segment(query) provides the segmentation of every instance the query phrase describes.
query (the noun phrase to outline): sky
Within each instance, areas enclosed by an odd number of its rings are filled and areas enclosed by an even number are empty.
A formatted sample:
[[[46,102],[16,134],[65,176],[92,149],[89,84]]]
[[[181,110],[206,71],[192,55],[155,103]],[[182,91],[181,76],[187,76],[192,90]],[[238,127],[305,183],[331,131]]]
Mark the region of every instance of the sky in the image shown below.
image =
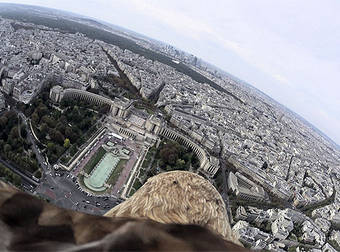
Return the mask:
[[[338,14],[340,10],[340,1],[336,0],[224,0],[120,0],[12,0],[11,3],[30,4],[65,10],[95,18],[132,30],[150,37],[170,44],[178,48],[195,55],[246,81],[303,117],[322,131],[340,145],[340,18]]]

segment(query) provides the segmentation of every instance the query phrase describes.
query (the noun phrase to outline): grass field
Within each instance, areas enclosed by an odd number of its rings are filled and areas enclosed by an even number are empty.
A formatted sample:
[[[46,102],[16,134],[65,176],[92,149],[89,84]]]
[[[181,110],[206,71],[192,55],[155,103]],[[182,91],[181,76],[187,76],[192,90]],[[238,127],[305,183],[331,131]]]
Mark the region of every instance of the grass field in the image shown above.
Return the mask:
[[[103,147],[99,147],[99,148],[96,152],[91,158],[88,163],[84,166],[84,172],[88,174],[90,174],[93,169],[96,165],[101,159],[105,154],[106,152]]]
[[[138,177],[137,177],[134,182],[134,183],[131,188],[128,196],[130,197],[143,185],[140,181]]]
[[[115,185],[114,184],[116,183],[119,176],[124,167],[128,160],[125,160],[121,159],[112,173],[109,178],[107,182],[107,184]]]

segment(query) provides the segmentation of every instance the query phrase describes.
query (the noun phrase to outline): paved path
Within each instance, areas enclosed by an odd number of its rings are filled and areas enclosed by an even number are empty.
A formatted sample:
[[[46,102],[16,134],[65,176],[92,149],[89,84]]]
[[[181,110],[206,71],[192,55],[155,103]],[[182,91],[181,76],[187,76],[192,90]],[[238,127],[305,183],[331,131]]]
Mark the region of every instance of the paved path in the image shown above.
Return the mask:
[[[230,223],[232,223],[233,220],[231,211],[231,207],[227,191],[228,189],[226,173],[226,165],[223,160],[220,160],[222,172],[223,184],[223,190],[221,194],[222,197],[225,203],[228,216],[229,222]]]
[[[28,120],[26,116],[21,112],[16,110],[16,111],[22,119],[26,127],[27,131],[27,137],[29,141],[32,145],[31,146],[33,152],[35,153],[37,161],[42,169],[42,179],[51,169],[50,165],[47,164],[44,157],[40,151],[36,143],[36,141],[31,130],[31,127],[28,126]]]
[[[37,186],[39,183],[35,181],[30,177],[22,172],[18,169],[6,161],[1,159],[0,158],[0,163],[5,166],[12,171],[18,175],[29,184],[33,186]]]
[[[110,209],[118,204],[117,199],[112,197],[109,197],[106,199],[102,197],[89,196],[79,188],[78,188],[76,183],[74,182],[72,176],[67,177],[70,173],[64,171],[64,175],[60,177],[47,176],[43,179],[42,183],[38,186],[36,192],[43,197],[49,199],[51,203],[63,208],[70,209],[96,215],[102,215]],[[101,206],[96,206],[97,201]],[[88,201],[89,203],[85,202]]]
[[[127,139],[126,138],[125,143],[128,148],[133,150],[129,159],[121,173],[117,180],[117,181],[112,190],[112,194],[116,196],[117,197],[119,197],[123,186],[125,185],[128,179],[129,175],[133,168],[136,162],[137,161],[141,151],[141,148],[137,146],[135,142],[131,140]]]
[[[104,137],[98,141],[93,145],[93,148],[88,155],[85,154],[83,158],[80,162],[78,166],[77,164],[76,167],[72,172],[72,175],[73,173],[76,177],[78,175],[80,171],[82,171],[84,167],[89,161],[93,155],[101,146],[103,144],[108,140],[108,136],[105,134],[104,133]]]
[[[48,170],[48,166],[44,164],[45,160],[43,156],[41,154],[36,144],[29,126],[28,125],[26,116],[21,112],[17,110],[14,111],[21,117],[22,121],[25,125],[27,130],[27,137],[30,143],[32,144],[31,147],[33,151],[36,155],[37,160],[40,166],[43,170],[42,176],[44,176],[44,173]],[[26,174],[7,161],[0,159],[0,163],[1,163],[8,168],[21,177],[24,181],[30,185],[34,186],[34,187],[39,185],[38,181],[33,180],[32,177]]]

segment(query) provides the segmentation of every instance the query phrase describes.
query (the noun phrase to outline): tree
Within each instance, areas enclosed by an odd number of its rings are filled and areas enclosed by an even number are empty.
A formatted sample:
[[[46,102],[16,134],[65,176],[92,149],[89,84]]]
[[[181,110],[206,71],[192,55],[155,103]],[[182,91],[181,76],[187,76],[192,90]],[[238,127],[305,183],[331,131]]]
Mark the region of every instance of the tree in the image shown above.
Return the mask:
[[[27,131],[25,127],[23,125],[21,128],[21,136],[24,138],[26,138],[27,134]]]
[[[4,146],[5,142],[3,139],[0,139],[0,150],[2,150]]]
[[[55,163],[57,161],[58,157],[54,154],[53,153],[50,157],[50,161],[51,163]]]
[[[4,149],[5,152],[7,153],[11,151],[12,149],[11,145],[7,144],[5,144]]]
[[[90,128],[91,124],[91,119],[89,118],[85,118],[84,121],[83,119],[79,125],[79,127],[82,131],[83,130]]]
[[[167,165],[166,168],[167,171],[172,171],[174,169],[169,165]]]
[[[64,137],[59,131],[54,129],[50,129],[49,132],[49,134],[52,140],[62,145],[64,142]]]
[[[48,151],[52,153],[53,152],[55,151],[55,144],[51,142],[50,141],[47,145],[47,147]]]
[[[288,251],[291,252],[297,251],[298,246],[292,246],[288,248]]]
[[[50,116],[46,115],[45,115],[40,119],[44,122],[47,123],[48,127],[50,128],[54,128],[55,126],[55,122]]]
[[[192,158],[192,153],[187,153],[183,155],[183,159],[187,162],[191,162]]]
[[[17,114],[13,111],[9,111],[6,115],[6,116],[8,119],[6,126],[8,130],[12,128],[13,126],[17,125],[18,121]]]
[[[6,116],[1,116],[0,119],[0,127],[1,129],[5,127],[7,123],[8,120]]]
[[[39,116],[40,117],[41,117],[48,114],[49,112],[48,108],[47,107],[47,106],[42,103],[41,103],[36,110]]]
[[[47,124],[46,123],[42,123],[40,128],[41,134],[42,132],[45,136],[48,132],[49,128]]]
[[[35,175],[35,177],[40,179],[42,176],[41,172],[42,171],[38,170]]]
[[[99,94],[99,89],[93,88],[91,88],[87,91],[95,94]]]
[[[76,154],[77,150],[77,149],[76,145],[72,145],[72,147],[70,149],[70,153],[72,156]]]
[[[19,186],[23,183],[22,182],[21,177],[15,174],[13,174],[13,184],[18,187]]]
[[[27,117],[31,116],[34,111],[33,107],[30,106],[26,108],[24,112],[25,116]]]
[[[18,128],[17,126],[16,126],[12,128],[10,132],[10,137],[14,139],[19,137]]]
[[[104,105],[103,104],[99,110],[99,113],[103,114],[107,114],[109,112],[110,108],[111,107],[107,104]]]
[[[20,154],[24,152],[24,149],[22,145],[18,148],[17,148],[16,152]]]
[[[65,148],[69,148],[70,144],[70,140],[67,138],[65,138],[64,142],[64,146]]]
[[[48,101],[49,97],[49,93],[47,92],[42,92],[41,95],[44,102]]]
[[[171,164],[171,165],[175,164],[175,163],[177,159],[178,155],[175,149],[171,148],[163,148],[162,150],[161,148],[160,154],[161,160],[166,164]]]
[[[36,124],[38,124],[40,119],[38,113],[34,112],[32,115],[32,122]]]
[[[63,134],[65,134],[65,128],[66,128],[64,123],[58,122],[56,126],[57,127],[55,128]]]
[[[61,115],[60,118],[59,122],[60,121],[62,123],[66,124],[67,122],[67,117],[65,115]]]
[[[193,153],[191,161],[192,166],[196,169],[198,169],[200,165],[199,160],[196,155],[196,154]]]
[[[179,170],[184,170],[185,168],[186,161],[185,163],[185,161],[181,159],[177,159],[176,163],[176,167],[175,168]]]
[[[65,136],[70,139],[72,140],[73,134],[74,134],[72,130],[72,128],[68,127],[66,127],[65,132]]]
[[[34,159],[35,160],[31,160],[30,167],[32,172],[36,171],[37,169],[38,171],[39,165],[38,167],[38,162]]]
[[[82,145],[85,141],[84,137],[82,136],[80,136],[77,141],[78,146],[79,145]]]
[[[174,142],[169,142],[163,146],[159,153],[161,159],[165,164],[174,165],[175,165],[176,162],[179,156],[179,150],[178,146],[173,143]]]
[[[70,115],[71,117],[71,121],[74,123],[80,123],[78,122],[82,121],[83,117],[83,114],[82,116],[78,109],[74,110],[73,113],[72,111]]]

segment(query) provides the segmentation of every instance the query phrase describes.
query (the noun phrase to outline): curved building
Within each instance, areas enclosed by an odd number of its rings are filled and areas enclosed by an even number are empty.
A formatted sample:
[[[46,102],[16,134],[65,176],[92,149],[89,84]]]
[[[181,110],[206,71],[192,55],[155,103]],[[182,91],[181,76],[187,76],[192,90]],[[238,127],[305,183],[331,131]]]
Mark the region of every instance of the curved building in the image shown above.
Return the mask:
[[[59,102],[63,99],[77,99],[85,101],[99,105],[106,105],[110,106],[110,111],[112,116],[117,117],[126,118],[133,106],[133,101],[126,99],[118,99],[116,98],[112,101],[111,99],[86,91],[78,89],[72,88],[63,89],[61,86],[57,85],[52,87],[50,91],[50,98],[55,102]]]
[[[156,116],[152,115],[145,121],[145,125],[138,131],[132,127],[127,126],[124,120],[121,120],[121,125],[116,125],[117,130],[122,134],[135,139],[144,140],[153,136],[161,136],[178,142],[193,150],[197,157],[200,163],[200,167],[199,170],[208,177],[213,177],[220,167],[219,160],[215,157],[211,156],[198,144],[189,138],[174,130],[166,127],[162,119]],[[128,99],[117,99],[112,100],[103,96],[82,90],[71,88],[64,89],[60,86],[54,86],[50,91],[50,97],[54,102],[59,102],[63,99],[77,99],[86,101],[100,105],[110,105],[110,112],[112,117],[120,119],[124,119],[128,117],[133,106],[133,102]]]
[[[164,127],[160,130],[160,135],[164,137],[178,142],[191,149],[196,155],[199,160],[200,164],[200,171],[204,173],[206,175],[210,177],[212,177],[215,175],[219,168],[219,160],[216,158],[208,155],[208,154],[204,149],[189,138],[185,136],[180,133],[168,128]]]

